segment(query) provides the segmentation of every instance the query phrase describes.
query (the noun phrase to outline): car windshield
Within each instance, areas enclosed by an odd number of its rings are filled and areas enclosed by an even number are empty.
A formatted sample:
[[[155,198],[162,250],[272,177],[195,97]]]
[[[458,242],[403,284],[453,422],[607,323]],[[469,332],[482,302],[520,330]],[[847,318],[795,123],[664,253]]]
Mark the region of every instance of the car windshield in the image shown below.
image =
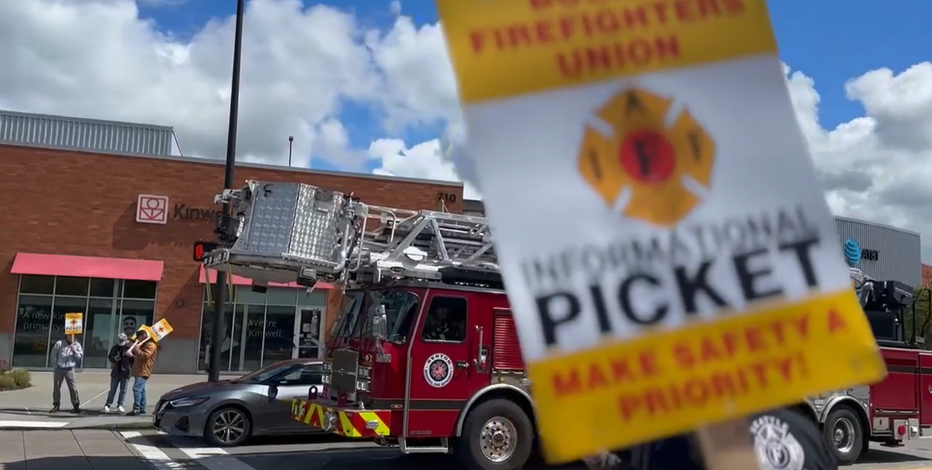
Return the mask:
[[[347,291],[344,296],[341,311],[332,328],[330,337],[349,337],[355,332],[359,314],[363,303],[364,293],[360,291]]]
[[[363,332],[364,336],[370,336],[372,324],[371,320],[378,310],[378,305],[384,305],[386,316],[386,330],[388,334],[388,341],[401,344],[405,342],[412,322],[416,315],[416,308],[419,303],[418,297],[409,291],[397,289],[370,292],[366,310],[365,321]]]
[[[263,383],[274,377],[293,365],[292,363],[275,363],[244,375],[231,381],[235,383]]]

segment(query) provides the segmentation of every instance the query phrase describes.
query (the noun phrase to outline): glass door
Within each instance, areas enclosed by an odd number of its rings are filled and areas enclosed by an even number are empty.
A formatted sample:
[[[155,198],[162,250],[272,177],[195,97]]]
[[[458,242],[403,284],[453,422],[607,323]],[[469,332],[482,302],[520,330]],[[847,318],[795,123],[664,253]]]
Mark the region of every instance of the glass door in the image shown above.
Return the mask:
[[[297,347],[297,353],[296,357],[306,359],[323,357],[323,347],[321,344],[321,334],[323,318],[323,309],[319,308],[298,307],[298,321],[295,326],[295,335]]]

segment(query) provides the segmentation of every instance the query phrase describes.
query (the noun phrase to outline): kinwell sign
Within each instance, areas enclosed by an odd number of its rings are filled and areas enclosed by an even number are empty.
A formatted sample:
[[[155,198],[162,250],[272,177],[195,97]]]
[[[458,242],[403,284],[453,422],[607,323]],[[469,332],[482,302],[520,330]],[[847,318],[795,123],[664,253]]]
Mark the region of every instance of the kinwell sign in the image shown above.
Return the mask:
[[[218,220],[221,214],[221,210],[206,208],[190,207],[185,204],[175,203],[172,209],[172,218],[176,220],[210,222],[214,222]]]

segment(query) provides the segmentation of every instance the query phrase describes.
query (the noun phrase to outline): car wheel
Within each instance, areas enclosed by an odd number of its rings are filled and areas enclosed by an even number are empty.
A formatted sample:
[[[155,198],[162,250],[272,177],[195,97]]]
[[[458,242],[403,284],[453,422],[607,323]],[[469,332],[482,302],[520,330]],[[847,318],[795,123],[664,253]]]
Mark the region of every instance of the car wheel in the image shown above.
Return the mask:
[[[836,458],[839,465],[850,465],[858,458],[861,453],[864,443],[863,426],[858,416],[852,411],[846,407],[840,407],[833,410],[827,418],[823,428],[824,436]]]
[[[241,445],[249,436],[251,431],[251,420],[247,413],[242,409],[235,407],[223,407],[212,412],[209,416],[205,426],[204,436],[207,441],[214,446],[219,447],[233,447]]]
[[[467,470],[510,470],[523,468],[531,454],[534,437],[533,423],[523,409],[514,402],[503,399],[492,399],[477,406],[469,412],[461,435],[454,443],[454,454],[458,454]]]

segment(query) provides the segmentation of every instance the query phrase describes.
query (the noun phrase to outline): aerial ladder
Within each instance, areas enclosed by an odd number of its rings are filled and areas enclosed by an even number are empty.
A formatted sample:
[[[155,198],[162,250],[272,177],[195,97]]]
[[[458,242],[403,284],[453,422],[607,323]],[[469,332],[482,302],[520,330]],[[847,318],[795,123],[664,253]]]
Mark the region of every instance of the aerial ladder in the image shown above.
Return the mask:
[[[428,210],[409,210],[366,204],[353,195],[324,189],[307,184],[249,181],[242,189],[227,189],[215,197],[215,203],[231,205],[232,218],[222,221],[218,229],[222,245],[203,256],[205,267],[252,279],[257,286],[293,282],[312,289],[317,281],[340,284],[344,289],[360,283],[379,283],[395,278],[412,278],[453,282],[480,282],[501,283],[497,258],[488,221],[482,217]]]

